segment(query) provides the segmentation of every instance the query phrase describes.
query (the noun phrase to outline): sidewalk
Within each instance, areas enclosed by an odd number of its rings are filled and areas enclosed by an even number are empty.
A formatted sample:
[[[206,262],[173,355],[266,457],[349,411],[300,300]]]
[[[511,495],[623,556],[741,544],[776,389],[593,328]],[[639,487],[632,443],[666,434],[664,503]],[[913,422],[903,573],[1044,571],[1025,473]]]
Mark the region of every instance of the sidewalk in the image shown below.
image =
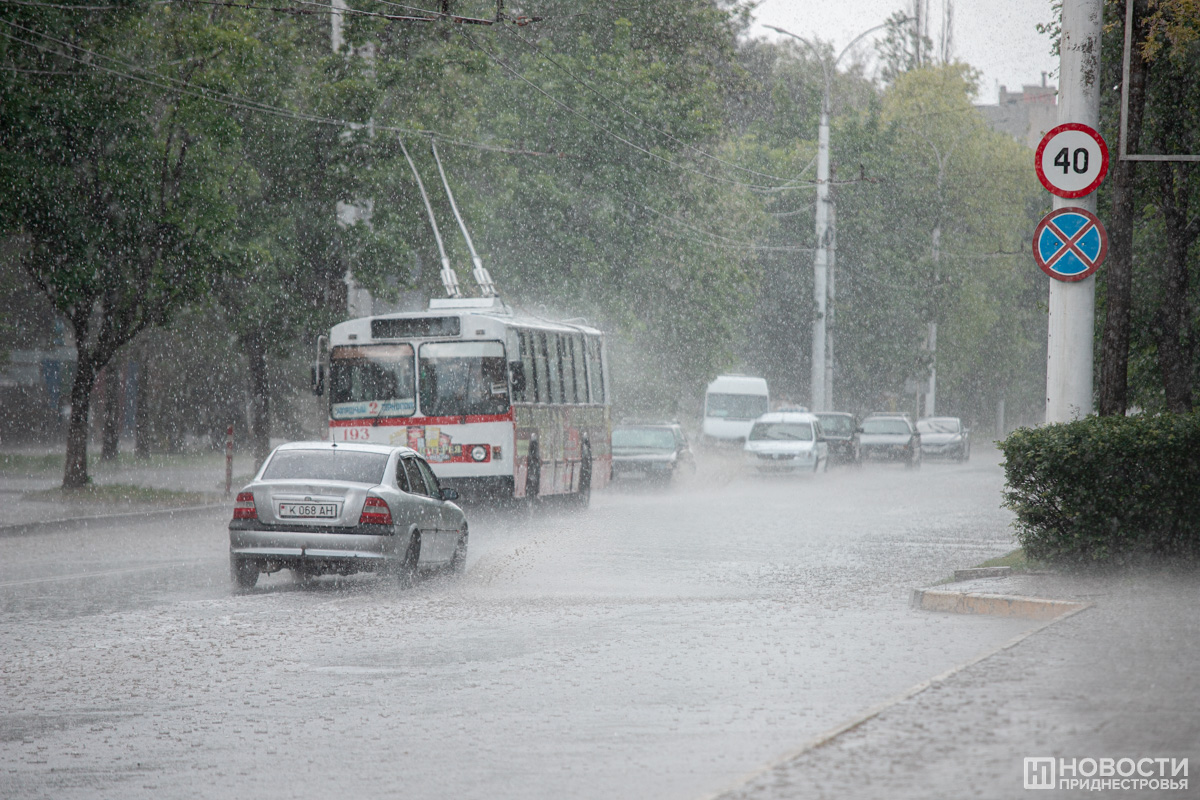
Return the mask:
[[[1111,758],[1188,758],[1190,771],[1200,769],[1200,573],[1143,571],[1100,577],[1030,574],[938,586],[939,590],[965,591],[1090,603],[1091,607],[1052,623],[1024,639],[949,676],[824,743],[798,753],[721,796],[730,800],[782,800],[786,798],[1012,798],[1024,795],[1024,758],[1039,757],[1072,760]],[[1052,797],[1200,797],[1200,773],[1191,773],[1187,790],[1113,789],[1097,791],[1056,787]]]
[[[37,493],[57,490],[62,484],[62,467],[49,468],[45,463],[46,456],[58,456],[62,451],[38,450],[4,451],[1,455],[10,457],[9,466],[0,470],[0,532],[9,532],[32,525],[93,517],[147,512],[198,505],[217,505],[229,502],[225,495],[225,458],[220,453],[167,456],[152,456],[142,462],[124,453],[116,463],[105,463],[93,456],[89,456],[89,473],[95,486],[128,486],[189,494],[181,497],[166,496],[149,500],[144,495],[107,501],[86,498],[76,501],[55,496],[38,498]],[[250,454],[236,454],[233,461],[233,492],[246,482],[257,466]]]

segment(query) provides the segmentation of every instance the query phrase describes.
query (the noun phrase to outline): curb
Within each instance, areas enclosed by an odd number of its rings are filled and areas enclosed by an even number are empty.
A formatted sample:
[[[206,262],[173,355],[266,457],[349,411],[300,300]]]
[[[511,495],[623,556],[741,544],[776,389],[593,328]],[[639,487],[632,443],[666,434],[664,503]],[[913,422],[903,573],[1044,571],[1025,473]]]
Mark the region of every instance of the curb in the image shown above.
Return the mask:
[[[220,509],[227,510],[232,507],[225,503],[190,506],[166,509],[158,509],[81,517],[64,518],[6,525],[0,525],[0,538],[6,538],[20,535],[44,533],[71,528],[86,527],[90,524],[124,520],[151,519],[161,517],[172,520],[176,515],[185,516],[200,515]]]
[[[999,566],[997,567],[990,567],[959,569],[954,570],[954,581],[957,582],[983,578],[1003,577],[1012,574],[1012,568],[1008,566]]]
[[[1051,620],[1068,613],[1082,610],[1090,605],[1086,603],[996,594],[982,594],[926,589],[912,590],[911,607],[928,611],[965,614],[977,614],[1038,620]]]

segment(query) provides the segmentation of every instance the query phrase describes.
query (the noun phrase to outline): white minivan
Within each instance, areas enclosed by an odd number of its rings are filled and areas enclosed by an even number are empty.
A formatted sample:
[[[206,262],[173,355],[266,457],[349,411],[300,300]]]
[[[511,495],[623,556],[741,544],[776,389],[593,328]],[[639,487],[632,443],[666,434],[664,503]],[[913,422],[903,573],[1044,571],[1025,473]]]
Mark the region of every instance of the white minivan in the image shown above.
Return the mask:
[[[749,433],[755,419],[769,410],[769,397],[767,381],[763,378],[738,375],[722,375],[713,380],[706,389],[702,430],[704,442],[708,444],[727,444],[741,447]]]

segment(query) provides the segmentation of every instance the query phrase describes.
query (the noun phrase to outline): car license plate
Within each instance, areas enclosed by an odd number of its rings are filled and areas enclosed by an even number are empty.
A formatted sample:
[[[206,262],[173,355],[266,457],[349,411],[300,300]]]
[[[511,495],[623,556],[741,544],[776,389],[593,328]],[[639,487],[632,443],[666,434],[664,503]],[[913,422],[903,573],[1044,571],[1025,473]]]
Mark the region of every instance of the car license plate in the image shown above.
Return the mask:
[[[280,503],[278,507],[278,517],[283,518],[335,518],[338,514],[337,504],[331,503]]]

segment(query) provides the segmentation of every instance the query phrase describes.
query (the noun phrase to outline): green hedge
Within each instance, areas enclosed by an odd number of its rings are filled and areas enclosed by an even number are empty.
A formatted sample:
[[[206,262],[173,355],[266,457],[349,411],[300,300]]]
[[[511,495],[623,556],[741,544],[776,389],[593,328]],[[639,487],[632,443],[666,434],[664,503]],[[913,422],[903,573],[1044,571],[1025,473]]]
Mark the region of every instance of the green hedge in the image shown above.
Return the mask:
[[[1006,480],[1005,505],[1016,513],[1018,537],[1029,558],[1050,563],[1074,565],[1120,564],[1158,559],[1200,561],[1200,414],[1123,417],[1091,417],[1075,422],[1018,430],[999,444],[1005,457]]]

